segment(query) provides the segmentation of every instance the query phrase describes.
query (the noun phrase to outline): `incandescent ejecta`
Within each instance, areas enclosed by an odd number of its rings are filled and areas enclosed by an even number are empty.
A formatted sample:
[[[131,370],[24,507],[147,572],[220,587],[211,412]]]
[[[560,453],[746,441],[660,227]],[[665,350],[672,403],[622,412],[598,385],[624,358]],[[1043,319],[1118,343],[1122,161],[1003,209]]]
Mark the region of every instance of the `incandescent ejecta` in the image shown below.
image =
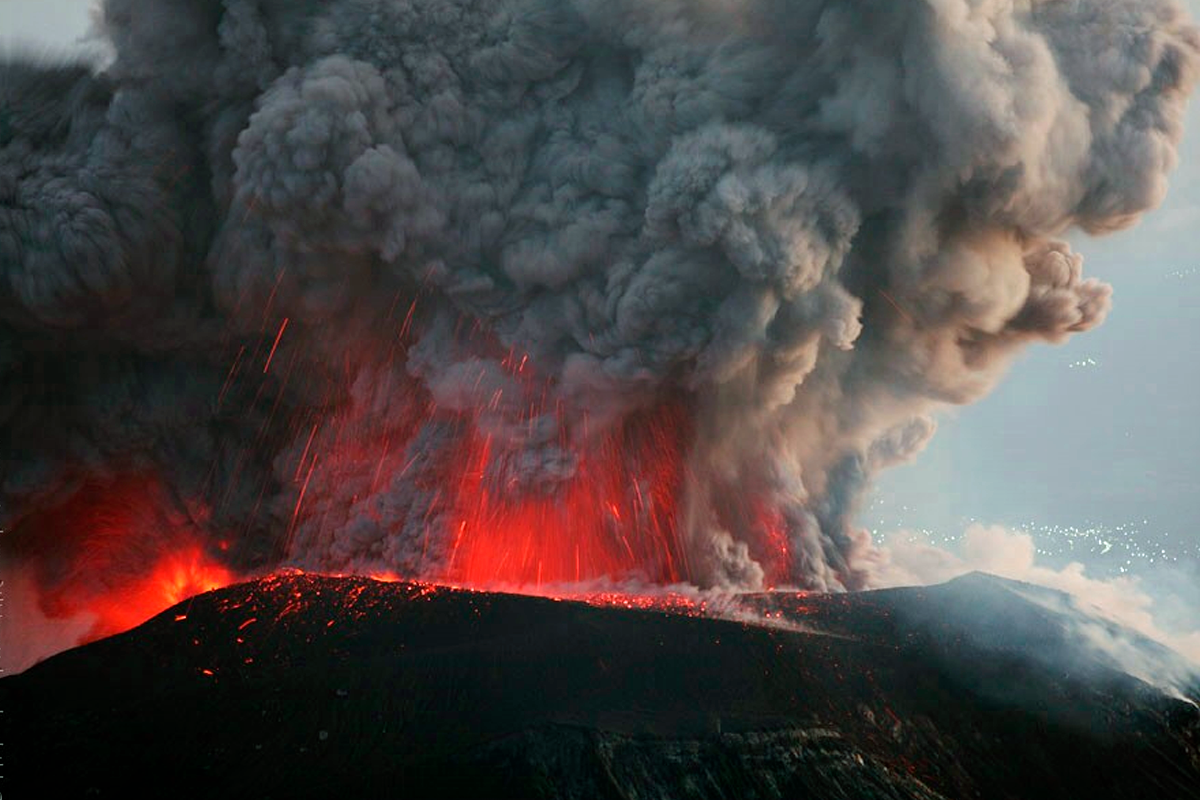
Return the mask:
[[[1082,275],[1082,260],[1060,237],[1074,228],[1097,234],[1128,226],[1163,199],[1200,53],[1200,36],[1175,0],[347,0],[106,0],[97,17],[114,57],[102,67],[7,57],[0,65],[0,513],[4,558],[36,582],[45,614],[66,616],[143,579],[167,554],[196,551],[218,570],[244,575],[286,566],[509,586],[605,579],[749,589],[783,585],[826,590],[866,588],[882,556],[852,518],[871,475],[915,455],[933,433],[932,411],[981,398],[1026,343],[1060,341],[1103,321],[1111,289]]]

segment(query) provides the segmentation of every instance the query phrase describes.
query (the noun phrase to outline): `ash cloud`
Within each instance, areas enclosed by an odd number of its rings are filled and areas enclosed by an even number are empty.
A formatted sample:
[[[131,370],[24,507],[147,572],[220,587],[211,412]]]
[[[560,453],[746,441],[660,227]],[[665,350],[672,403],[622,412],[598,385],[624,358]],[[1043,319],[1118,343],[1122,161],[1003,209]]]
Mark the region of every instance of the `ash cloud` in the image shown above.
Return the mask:
[[[915,455],[932,433],[931,411],[982,397],[1025,344],[1062,341],[1103,321],[1111,289],[1082,275],[1081,258],[1058,238],[1073,227],[1100,234],[1129,225],[1163,198],[1200,52],[1198,33],[1174,0],[944,0],[883,4],[842,0],[605,0],[342,0],[324,5],[265,0],[107,0],[98,18],[115,56],[100,70],[9,59],[0,65],[0,434],[0,525],[17,530],[80,487],[149,471],[233,545],[223,557],[246,571],[287,563],[326,569],[428,574],[449,558],[463,453],[483,439],[491,450],[483,480],[508,497],[559,492],[608,436],[638,437],[648,408],[684,408],[685,476],[673,515],[695,583],[755,589],[767,580],[808,588],[857,589],[872,583],[872,543],[850,522],[858,497],[874,472]],[[770,565],[768,526],[788,554]],[[631,494],[646,477],[631,468]]]

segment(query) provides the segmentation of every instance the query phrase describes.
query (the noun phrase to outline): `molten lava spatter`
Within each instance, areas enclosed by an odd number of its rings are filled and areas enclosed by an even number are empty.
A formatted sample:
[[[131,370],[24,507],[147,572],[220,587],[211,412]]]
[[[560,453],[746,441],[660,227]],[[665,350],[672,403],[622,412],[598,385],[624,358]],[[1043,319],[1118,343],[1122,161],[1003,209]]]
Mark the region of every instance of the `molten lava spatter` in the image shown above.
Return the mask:
[[[592,581],[633,579],[667,585],[689,580],[691,571],[677,518],[677,503],[684,476],[684,453],[688,439],[687,417],[668,404],[651,413],[632,418],[623,428],[580,453],[576,471],[568,481],[542,493],[527,490],[508,496],[486,478],[494,454],[491,440],[484,438],[472,441],[457,492],[457,512],[449,561],[437,578],[480,588],[530,588]]]
[[[17,530],[20,539],[31,544],[24,553],[18,546],[18,557],[28,559],[37,576],[40,610],[51,620],[90,616],[94,621],[80,644],[127,630],[194,595],[233,584],[238,577],[205,549],[202,531],[204,512],[185,513],[155,479],[135,476],[105,484],[95,483],[82,486],[69,501],[30,522],[35,531]]]

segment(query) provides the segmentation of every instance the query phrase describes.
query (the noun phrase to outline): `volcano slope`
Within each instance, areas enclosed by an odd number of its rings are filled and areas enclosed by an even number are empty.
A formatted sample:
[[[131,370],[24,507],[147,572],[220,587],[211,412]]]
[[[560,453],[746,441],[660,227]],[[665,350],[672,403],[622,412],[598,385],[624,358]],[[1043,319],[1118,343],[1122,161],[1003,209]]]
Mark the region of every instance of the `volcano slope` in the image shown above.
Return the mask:
[[[583,602],[347,578],[286,574],[202,595],[127,633],[61,654],[0,683],[5,734],[3,791],[7,797],[356,798],[378,797],[751,798],[1195,798],[1200,797],[1200,711],[1200,683],[1170,651],[1072,610],[1064,595],[976,574],[940,586],[842,595],[754,594],[723,603],[595,597]],[[1174,676],[1170,692],[1128,675],[1097,641],[1118,642],[1123,658]]]

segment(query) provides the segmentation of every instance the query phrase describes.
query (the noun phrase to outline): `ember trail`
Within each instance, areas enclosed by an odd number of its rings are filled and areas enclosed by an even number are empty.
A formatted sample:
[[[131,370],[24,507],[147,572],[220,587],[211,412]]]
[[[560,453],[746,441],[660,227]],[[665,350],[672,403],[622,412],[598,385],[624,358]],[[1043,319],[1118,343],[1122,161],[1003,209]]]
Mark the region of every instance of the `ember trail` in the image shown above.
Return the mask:
[[[0,57],[0,523],[0,558],[22,581],[34,631],[59,631],[41,654],[73,644],[66,621],[93,615],[89,636],[121,626],[184,593],[287,568],[526,589],[589,581],[747,591],[778,587],[837,592],[873,587],[889,557],[855,521],[860,500],[878,472],[917,456],[935,432],[937,412],[984,397],[1028,344],[1061,342],[1104,321],[1112,288],[1086,276],[1066,234],[1126,228],[1162,200],[1200,60],[1200,35],[1175,0],[1086,0],[1070,3],[871,3],[860,0],[747,0],[738,3],[625,0],[339,0],[322,4],[229,0],[104,0],[97,23],[114,56],[103,65]]]

